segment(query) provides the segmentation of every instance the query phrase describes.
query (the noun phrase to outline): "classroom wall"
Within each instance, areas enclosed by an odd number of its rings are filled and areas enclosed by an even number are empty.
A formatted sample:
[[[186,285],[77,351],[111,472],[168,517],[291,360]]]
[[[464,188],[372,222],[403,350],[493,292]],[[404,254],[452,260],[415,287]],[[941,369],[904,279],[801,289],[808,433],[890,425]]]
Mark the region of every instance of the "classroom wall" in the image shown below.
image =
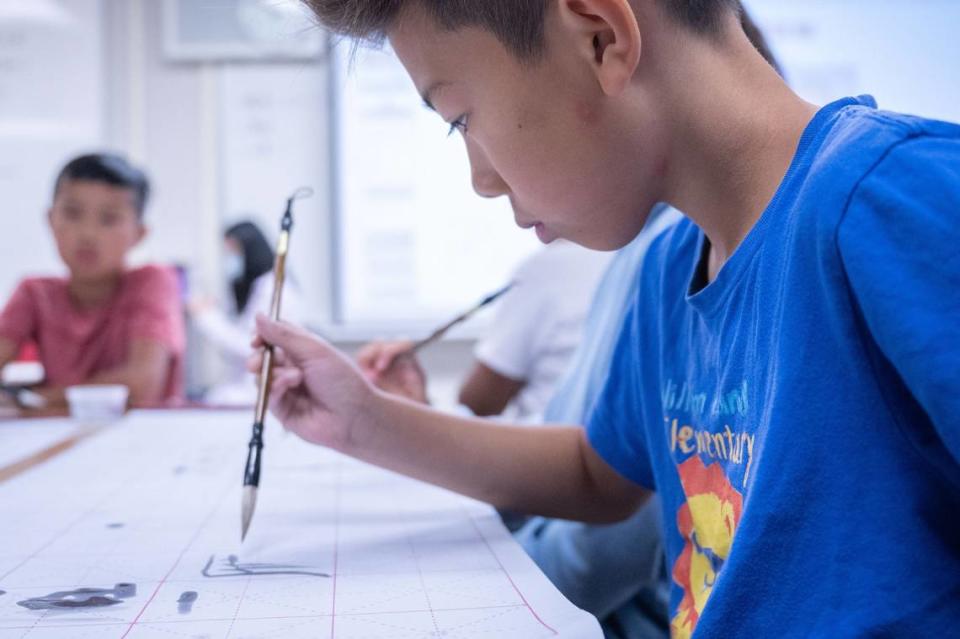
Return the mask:
[[[221,288],[220,236],[223,225],[234,220],[248,200],[264,226],[272,229],[284,194],[304,182],[303,170],[312,174],[319,196],[301,205],[292,264],[313,309],[311,324],[348,349],[374,334],[353,328],[330,330],[332,273],[330,247],[331,212],[327,195],[330,163],[325,61],[282,63],[175,63],[164,57],[161,0],[58,0],[64,5],[80,7],[100,24],[103,65],[90,75],[89,86],[78,90],[48,69],[29,69],[32,85],[56,96],[68,92],[77,104],[102,111],[102,121],[84,122],[88,132],[77,135],[72,121],[47,136],[76,134],[77,152],[88,138],[99,138],[106,147],[122,151],[149,167],[156,193],[149,211],[152,234],[134,258],[178,263],[190,269],[195,290],[215,294]],[[960,121],[958,83],[952,80],[960,46],[951,29],[960,13],[956,0],[812,0],[802,3],[785,3],[780,0],[746,0],[786,66],[788,80],[806,97],[817,103],[862,90],[874,92],[884,106]],[[0,300],[5,298],[22,275],[61,271],[43,219],[55,162],[51,158],[49,171],[26,173],[18,160],[24,150],[0,123],[0,185],[43,194],[29,208],[10,207],[11,193],[0,193],[0,260]],[[442,402],[448,401],[469,360],[471,341],[465,339],[435,346],[425,357]],[[212,383],[217,376],[216,358],[200,347],[191,350],[194,386]],[[302,109],[285,110],[293,101],[315,101],[315,117],[305,116]],[[37,10],[52,3],[47,0],[4,5]],[[54,43],[43,51],[51,59],[70,60]],[[311,145],[281,143],[301,131]],[[4,63],[4,31],[0,22],[0,63]],[[3,86],[0,82],[0,114],[4,114]],[[280,195],[274,207],[273,184]],[[271,153],[256,151],[273,144]],[[30,152],[42,153],[39,142]]]
[[[251,212],[266,231],[272,232],[282,211],[283,199],[295,187],[307,183],[317,189],[317,197],[299,204],[291,267],[312,310],[311,325],[325,328],[331,316],[330,201],[328,196],[329,156],[326,61],[302,62],[172,62],[163,51],[163,3],[155,0],[69,0],[83,2],[100,12],[103,63],[101,84],[88,90],[102,96],[102,146],[122,152],[148,168],[155,192],[148,211],[149,237],[133,256],[133,262],[157,261],[182,265],[189,270],[194,291],[214,295],[222,292],[220,247],[222,227]],[[0,234],[5,236],[3,262],[6,279],[0,282],[0,295],[5,299],[21,275],[61,272],[39,210],[37,220],[29,219],[30,242],[13,241],[17,225],[14,216],[6,212],[0,220]],[[470,341],[457,341],[435,347],[425,360],[441,403],[446,403],[469,358]],[[215,354],[196,344],[191,354],[191,385],[198,387],[215,382],[219,371]],[[47,203],[51,175],[34,176],[30,188],[42,188],[44,197],[36,200]],[[303,100],[316,102],[315,119],[296,122],[291,118],[304,117]],[[354,349],[362,336],[344,334],[343,347]],[[294,134],[311,139],[310,146],[286,143]],[[245,177],[252,173],[262,176],[256,185]]]

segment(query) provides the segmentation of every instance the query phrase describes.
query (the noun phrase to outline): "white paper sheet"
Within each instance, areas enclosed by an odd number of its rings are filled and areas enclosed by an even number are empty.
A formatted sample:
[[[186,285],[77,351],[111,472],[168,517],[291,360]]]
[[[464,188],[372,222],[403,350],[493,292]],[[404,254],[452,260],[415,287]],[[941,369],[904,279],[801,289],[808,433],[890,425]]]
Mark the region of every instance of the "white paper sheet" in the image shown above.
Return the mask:
[[[562,598],[507,533],[490,507],[457,495],[362,464],[282,435],[274,424],[269,424],[257,511],[246,543],[239,544],[240,487],[249,419],[241,413],[174,412],[136,414],[40,467],[0,485],[0,639],[63,637],[226,637],[447,638],[512,637],[601,637],[597,621]],[[101,605],[75,608],[82,601]]]

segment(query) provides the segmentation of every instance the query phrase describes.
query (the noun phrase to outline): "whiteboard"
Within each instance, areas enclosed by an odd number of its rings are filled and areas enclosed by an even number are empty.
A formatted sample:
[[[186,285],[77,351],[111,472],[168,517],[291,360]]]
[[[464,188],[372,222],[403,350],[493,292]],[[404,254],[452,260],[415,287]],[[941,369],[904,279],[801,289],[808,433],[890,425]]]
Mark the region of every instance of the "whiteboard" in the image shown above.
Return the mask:
[[[801,2],[785,2],[781,0],[745,0],[745,5],[763,30],[785,70],[786,79],[801,96],[815,104],[824,104],[839,98],[867,93],[877,98],[880,108],[951,121],[960,121],[960,84],[957,80],[957,65],[960,61],[960,40],[956,31],[960,23],[960,2],[953,0],[807,0]]]
[[[251,64],[226,66],[220,71],[218,117],[220,137],[220,216],[223,229],[235,222],[248,219],[258,224],[273,244],[279,232],[279,225],[287,198],[299,187],[313,188],[315,196],[297,202],[294,209],[294,227],[289,263],[289,275],[305,299],[310,324],[319,324],[329,317],[328,289],[317,284],[329,270],[330,257],[322,213],[326,210],[327,120],[325,112],[327,80],[322,66],[313,64]]]
[[[399,63],[390,53],[362,50],[352,67],[342,45],[334,59],[334,185],[339,191],[334,206],[337,307],[340,321],[365,323],[436,318],[470,302],[505,279],[517,261],[535,247],[535,239],[515,228],[506,201],[483,201],[471,191],[466,155],[458,136],[446,139],[444,125],[436,115],[427,111]],[[872,93],[883,108],[960,122],[960,83],[954,78],[960,57],[960,2],[953,0],[813,0],[786,2],[781,0],[746,0],[746,4],[766,33],[794,88],[805,98],[820,105],[851,94]]]
[[[4,266],[0,271],[0,300],[6,301],[20,277],[29,274],[48,274],[64,272],[47,226],[45,213],[51,201],[53,181],[58,170],[73,155],[100,147],[103,141],[103,68],[101,0],[0,0],[0,203],[0,252]]]
[[[517,263],[539,245],[534,235],[516,228],[507,199],[483,200],[472,191],[468,159],[460,135],[447,136],[447,124],[426,108],[402,66],[390,51],[361,50],[351,65],[348,44],[336,46],[332,59],[335,201],[336,319],[347,324],[412,324],[437,320],[477,301],[485,294],[505,284]]]

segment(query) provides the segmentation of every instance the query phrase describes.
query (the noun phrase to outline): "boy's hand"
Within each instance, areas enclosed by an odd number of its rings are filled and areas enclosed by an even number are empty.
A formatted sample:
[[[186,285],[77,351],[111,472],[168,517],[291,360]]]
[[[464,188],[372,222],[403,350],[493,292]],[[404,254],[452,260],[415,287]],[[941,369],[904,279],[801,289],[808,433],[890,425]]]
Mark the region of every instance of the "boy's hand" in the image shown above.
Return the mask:
[[[377,394],[353,363],[335,348],[301,328],[282,322],[275,322],[261,315],[257,319],[257,336],[253,346],[262,349],[265,343],[274,345],[273,377],[270,394],[270,409],[285,427],[307,441],[343,451],[355,436],[362,417],[376,401]],[[248,362],[248,368],[255,373],[259,372],[263,354],[260,349]]]
[[[417,359],[411,352],[414,343],[407,341],[395,341],[393,342],[372,342],[362,347],[357,355],[357,362],[365,376],[380,389],[388,393],[406,398],[424,404],[429,404],[426,394],[426,377]]]

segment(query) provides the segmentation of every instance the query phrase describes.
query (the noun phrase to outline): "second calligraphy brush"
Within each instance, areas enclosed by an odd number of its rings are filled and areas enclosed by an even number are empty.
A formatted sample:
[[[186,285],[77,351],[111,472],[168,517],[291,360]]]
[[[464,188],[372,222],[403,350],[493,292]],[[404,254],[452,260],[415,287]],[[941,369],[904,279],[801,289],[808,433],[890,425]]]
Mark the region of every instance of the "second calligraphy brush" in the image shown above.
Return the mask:
[[[515,286],[516,282],[511,282],[502,288],[484,298],[478,303],[464,312],[439,327],[426,337],[414,343],[404,355],[413,355],[425,347],[441,339],[449,330],[473,316],[473,315],[499,298],[510,290]]]

